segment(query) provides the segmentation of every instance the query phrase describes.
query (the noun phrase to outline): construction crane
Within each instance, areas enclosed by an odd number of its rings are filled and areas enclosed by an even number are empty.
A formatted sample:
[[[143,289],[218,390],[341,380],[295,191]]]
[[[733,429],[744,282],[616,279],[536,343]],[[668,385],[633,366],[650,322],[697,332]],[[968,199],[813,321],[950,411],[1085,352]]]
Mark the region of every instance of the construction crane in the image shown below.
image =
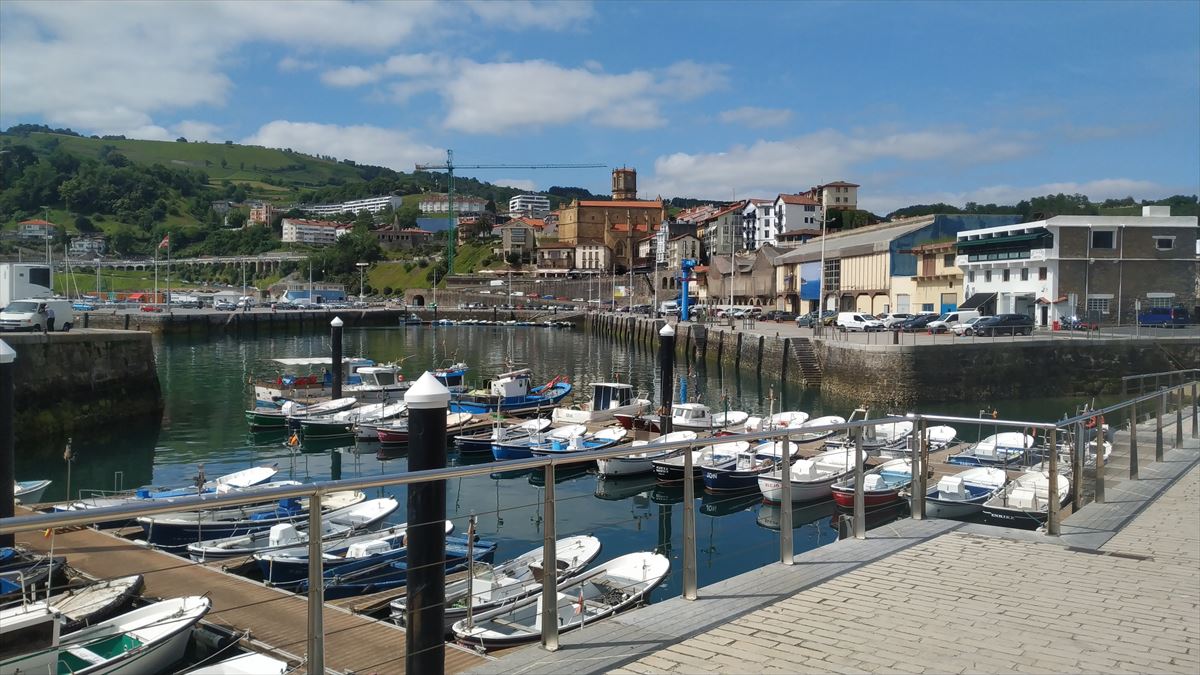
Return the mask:
[[[453,151],[447,148],[447,158],[445,164],[416,164],[415,171],[446,171],[448,175],[447,192],[448,199],[447,203],[450,226],[448,233],[447,250],[447,275],[453,274],[457,224],[454,209],[454,169],[563,169],[608,168],[603,164],[573,164],[569,163],[551,164],[484,164],[456,165],[453,160]]]

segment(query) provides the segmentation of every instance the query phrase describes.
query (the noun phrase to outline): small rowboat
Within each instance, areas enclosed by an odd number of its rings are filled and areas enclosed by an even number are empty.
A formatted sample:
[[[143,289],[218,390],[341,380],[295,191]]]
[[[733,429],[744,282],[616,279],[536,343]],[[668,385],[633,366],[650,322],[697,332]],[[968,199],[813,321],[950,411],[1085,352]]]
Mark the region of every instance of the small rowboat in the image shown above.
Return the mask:
[[[627,435],[627,429],[609,427],[590,434],[572,436],[565,443],[555,439],[547,443],[540,443],[530,446],[530,451],[533,456],[548,456],[563,455],[587,451],[600,450],[617,444]]]
[[[123,609],[141,593],[144,583],[143,576],[139,574],[114,579],[99,581],[57,593],[44,601],[51,610],[61,615],[63,619],[61,634],[65,635],[107,619]],[[0,610],[0,621],[7,617],[11,609]]]
[[[736,441],[705,446],[692,451],[693,464],[692,475],[693,480],[703,480],[703,465],[714,465],[714,457],[734,457],[739,453],[746,452],[751,445],[746,441]],[[685,470],[684,466],[686,453],[681,453],[674,456],[653,460],[652,465],[658,483],[682,483],[685,477]]]
[[[808,460],[802,459],[796,460],[790,467],[791,480],[790,485],[792,504],[830,498],[833,484],[844,479],[853,473],[855,467],[854,450],[851,448],[831,450],[820,454]],[[758,477],[758,484],[764,499],[771,503],[780,503],[782,499],[782,490],[781,469],[777,469]]]
[[[390,424],[377,426],[375,430],[378,441],[383,445],[407,445],[409,440],[409,427],[407,418]],[[447,412],[446,430],[448,435],[453,434],[468,424],[474,419],[474,415],[467,413],[459,413]]]
[[[532,448],[536,445],[552,444],[556,441],[564,443],[577,436],[581,436],[587,433],[586,425],[574,424],[556,428],[545,434],[534,434],[519,439],[502,441],[495,444],[492,449],[493,457],[497,460],[528,458],[532,456]]]
[[[1049,495],[1049,471],[1030,471],[1023,474],[999,490],[989,499],[983,503],[982,510],[985,517],[990,523],[1025,529],[1036,529],[1045,525],[1048,517]],[[1070,500],[1070,478],[1060,474],[1057,478],[1057,488],[1060,509]]]
[[[282,406],[261,406],[245,411],[245,417],[252,430],[282,429],[288,426],[290,420],[311,416],[331,414],[351,409],[358,401],[353,397],[344,397],[306,406],[292,401],[285,402]]]
[[[928,490],[926,496],[926,513],[927,517],[946,518],[961,518],[981,512],[984,503],[996,494],[1008,481],[1007,474],[1003,469],[992,467],[974,467],[955,474],[942,477],[936,485]]]
[[[695,431],[688,430],[669,433],[647,442],[637,440],[630,446],[637,449],[626,456],[597,460],[599,473],[604,476],[622,476],[653,472],[653,461],[667,458],[682,453],[681,449],[664,450],[657,447],[662,444],[694,440],[697,436]]]
[[[45,491],[51,483],[51,480],[37,480],[33,481],[18,481],[14,483],[14,497],[20,504],[35,504],[40,502]]]
[[[461,453],[491,453],[493,445],[499,442],[509,441],[527,437],[544,431],[552,425],[551,419],[536,418],[513,425],[505,426],[498,426],[490,430],[472,434],[454,436],[454,439]]]
[[[909,487],[912,481],[912,467],[910,458],[897,458],[883,463],[865,474],[863,478],[864,483],[864,503],[866,507],[881,506],[900,500],[900,491]],[[852,508],[854,504],[855,478],[851,476],[832,485],[833,498],[838,505],[845,508]]]

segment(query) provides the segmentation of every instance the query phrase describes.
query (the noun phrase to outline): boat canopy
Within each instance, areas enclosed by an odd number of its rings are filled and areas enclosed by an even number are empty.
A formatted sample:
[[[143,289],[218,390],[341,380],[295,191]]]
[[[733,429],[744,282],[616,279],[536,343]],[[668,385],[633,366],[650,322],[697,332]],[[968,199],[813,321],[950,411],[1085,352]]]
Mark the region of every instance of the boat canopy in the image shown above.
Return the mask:
[[[632,385],[624,383],[615,383],[600,382],[593,383],[592,410],[602,410],[629,405],[632,399]]]
[[[310,357],[282,358],[272,359],[273,362],[288,366],[311,366],[326,365],[331,362],[331,358],[327,356],[322,357]],[[368,364],[374,363],[368,359],[357,357],[343,357],[343,363],[356,363],[360,362]]]

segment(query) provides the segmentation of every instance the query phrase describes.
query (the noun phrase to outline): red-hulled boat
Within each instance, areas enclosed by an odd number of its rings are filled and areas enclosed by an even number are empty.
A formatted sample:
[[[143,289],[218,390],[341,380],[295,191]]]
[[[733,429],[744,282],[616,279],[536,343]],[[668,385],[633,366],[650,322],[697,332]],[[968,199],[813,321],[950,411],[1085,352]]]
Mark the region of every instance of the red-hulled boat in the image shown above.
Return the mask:
[[[900,491],[909,487],[912,482],[912,468],[910,458],[898,458],[886,462],[864,474],[864,504],[868,507],[885,505],[900,500]],[[846,508],[854,508],[855,478],[851,476],[832,485],[832,495],[837,505]]]
[[[381,445],[407,445],[409,441],[408,419],[406,418],[396,423],[377,427],[378,439]],[[447,413],[447,434],[452,435],[458,433],[475,418],[471,413]]]

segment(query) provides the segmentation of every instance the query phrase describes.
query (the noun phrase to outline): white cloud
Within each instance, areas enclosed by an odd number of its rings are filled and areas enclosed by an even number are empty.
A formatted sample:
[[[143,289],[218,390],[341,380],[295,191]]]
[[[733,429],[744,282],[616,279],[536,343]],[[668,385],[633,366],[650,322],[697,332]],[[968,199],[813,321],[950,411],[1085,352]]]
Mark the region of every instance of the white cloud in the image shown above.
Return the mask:
[[[415,163],[430,163],[444,160],[445,150],[414,141],[408,133],[367,125],[344,126],[283,120],[276,120],[264,125],[241,143],[276,148],[290,148],[310,154],[331,155],[340,158],[348,158],[360,163],[390,167],[395,170],[411,172]]]
[[[852,178],[872,163],[879,161],[918,162],[938,159],[958,164],[974,164],[1015,158],[1030,151],[1030,146],[1024,134],[1006,134],[992,131],[972,132],[956,130],[896,131],[857,131],[852,134],[826,129],[791,139],[774,141],[760,140],[749,146],[735,146],[724,152],[695,154],[677,153],[656,158],[653,174],[646,183],[648,193],[703,197],[728,193],[735,189],[738,195],[760,194],[765,195],[804,189],[834,178]]]
[[[493,184],[517,189],[529,192],[536,192],[538,188],[536,184],[533,180],[528,179],[501,178],[488,180]]]
[[[356,66],[348,66],[326,71],[321,74],[321,80],[328,85],[338,87],[356,87],[371,83],[377,82],[381,76],[379,72]]]
[[[753,128],[761,128],[784,125],[791,120],[793,114],[791,110],[785,109],[768,108],[749,106],[744,106],[738,108],[722,111],[719,116],[720,121],[731,124],[739,124]]]
[[[729,86],[728,66],[721,64],[700,64],[686,59],[667,66],[661,74],[660,86],[668,96],[684,100],[694,99],[711,92],[725,89]]]
[[[573,0],[563,0],[552,2],[532,2],[528,0],[516,0],[505,2],[494,0],[473,0],[467,4],[478,17],[498,28],[506,27],[516,29],[534,28],[553,30],[559,30],[579,27],[579,23],[591,18],[594,13],[592,3]]]
[[[987,186],[961,191],[923,192],[882,194],[860,193],[860,207],[882,215],[908,205],[943,203],[961,207],[970,202],[986,204],[1011,205],[1032,197],[1054,194],[1084,194],[1094,201],[1132,196],[1138,199],[1155,199],[1181,191],[1152,181],[1122,178],[1108,178],[1082,182],[1055,182],[1021,186],[1003,184]]]
[[[186,138],[190,141],[214,141],[221,140],[222,130],[222,126],[201,121],[185,120],[174,126],[173,131],[177,134]]]
[[[313,70],[317,68],[318,64],[314,61],[302,59],[292,56],[286,56],[277,63],[278,69],[283,72],[295,72]]]

